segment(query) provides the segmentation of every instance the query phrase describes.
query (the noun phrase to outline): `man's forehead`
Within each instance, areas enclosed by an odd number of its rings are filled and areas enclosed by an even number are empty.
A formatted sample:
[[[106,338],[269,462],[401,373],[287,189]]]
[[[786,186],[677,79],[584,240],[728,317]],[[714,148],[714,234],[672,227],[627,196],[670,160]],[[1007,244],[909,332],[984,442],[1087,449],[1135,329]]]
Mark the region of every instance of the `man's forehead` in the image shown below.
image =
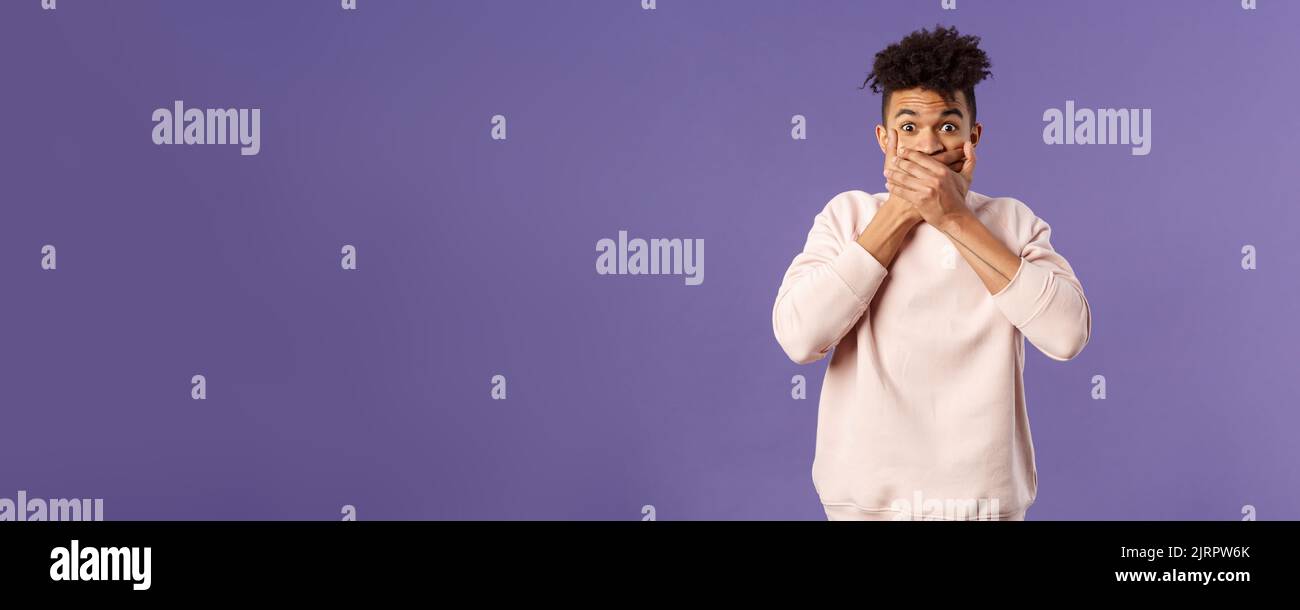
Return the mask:
[[[966,111],[965,96],[961,91],[954,92],[952,100],[945,100],[943,96],[937,92],[923,89],[910,89],[893,92],[890,99],[890,115],[895,114],[901,110],[907,109],[922,114],[937,114],[950,109]]]

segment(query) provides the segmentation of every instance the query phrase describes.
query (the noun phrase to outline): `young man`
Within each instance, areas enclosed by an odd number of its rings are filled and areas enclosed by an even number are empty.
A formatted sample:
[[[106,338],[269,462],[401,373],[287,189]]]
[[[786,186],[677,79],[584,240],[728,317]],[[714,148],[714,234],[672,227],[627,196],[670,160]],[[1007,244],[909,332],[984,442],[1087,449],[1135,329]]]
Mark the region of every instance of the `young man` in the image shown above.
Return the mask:
[[[978,47],[979,38],[938,26],[911,34],[877,54],[867,83],[882,96],[883,121],[874,131],[885,158],[886,193],[845,192],[832,199],[816,217],[805,246],[786,272],[773,309],[773,326],[777,340],[791,359],[800,364],[818,361],[834,349],[821,392],[812,480],[830,520],[961,519],[1021,520],[1037,495],[1037,476],[1023,384],[1024,338],[1053,360],[1073,359],[1090,340],[1090,305],[1069,263],[1051,247],[1051,227],[1015,198],[986,196],[970,190],[982,127],[976,120],[975,85],[990,74],[988,56]]]

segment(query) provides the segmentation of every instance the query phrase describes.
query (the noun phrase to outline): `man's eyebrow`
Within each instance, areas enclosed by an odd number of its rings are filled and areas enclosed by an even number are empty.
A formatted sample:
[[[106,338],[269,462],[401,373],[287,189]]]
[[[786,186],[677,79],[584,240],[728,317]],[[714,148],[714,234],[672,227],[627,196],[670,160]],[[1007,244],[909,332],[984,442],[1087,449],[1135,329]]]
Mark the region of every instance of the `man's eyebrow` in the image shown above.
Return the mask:
[[[940,118],[953,115],[964,119],[964,114],[959,108],[949,108],[944,110],[939,114]],[[898,111],[895,115],[894,118],[905,115],[917,116],[917,113],[911,109],[903,108]]]

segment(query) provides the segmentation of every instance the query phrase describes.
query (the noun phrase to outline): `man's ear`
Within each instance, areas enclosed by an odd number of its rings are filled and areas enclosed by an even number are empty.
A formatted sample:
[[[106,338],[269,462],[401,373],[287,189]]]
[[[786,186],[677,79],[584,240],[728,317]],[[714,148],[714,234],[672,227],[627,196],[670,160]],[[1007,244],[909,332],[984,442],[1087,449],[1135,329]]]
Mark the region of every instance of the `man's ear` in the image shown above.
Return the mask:
[[[877,124],[875,128],[875,135],[878,141],[879,147],[883,155],[888,156],[887,148],[888,136],[888,130],[883,125]]]
[[[973,126],[971,130],[970,137],[970,141],[973,146],[978,144],[982,136],[982,124],[977,122]]]

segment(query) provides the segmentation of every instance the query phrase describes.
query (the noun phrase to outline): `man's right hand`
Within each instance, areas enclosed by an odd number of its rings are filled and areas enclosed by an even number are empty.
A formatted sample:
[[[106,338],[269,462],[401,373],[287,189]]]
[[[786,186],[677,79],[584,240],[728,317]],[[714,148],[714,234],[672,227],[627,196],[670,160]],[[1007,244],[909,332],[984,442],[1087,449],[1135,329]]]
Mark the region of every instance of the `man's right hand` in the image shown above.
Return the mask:
[[[904,200],[896,198],[891,194],[873,217],[866,228],[857,238],[857,242],[884,266],[889,267],[900,249],[904,240],[914,227],[925,221],[915,206]],[[934,156],[935,159],[959,172],[964,156],[964,150],[945,151]],[[887,137],[885,167],[882,172],[891,165],[898,151],[899,141],[897,130],[890,128]]]
[[[913,205],[903,200],[894,198],[892,194],[882,206],[882,210],[889,208],[889,213],[896,213],[912,226],[923,222],[923,218]],[[947,150],[931,156],[936,160],[955,171],[960,172],[965,158],[963,149],[948,151]],[[891,166],[899,148],[899,140],[897,129],[890,127],[887,138],[885,161],[882,173]]]

